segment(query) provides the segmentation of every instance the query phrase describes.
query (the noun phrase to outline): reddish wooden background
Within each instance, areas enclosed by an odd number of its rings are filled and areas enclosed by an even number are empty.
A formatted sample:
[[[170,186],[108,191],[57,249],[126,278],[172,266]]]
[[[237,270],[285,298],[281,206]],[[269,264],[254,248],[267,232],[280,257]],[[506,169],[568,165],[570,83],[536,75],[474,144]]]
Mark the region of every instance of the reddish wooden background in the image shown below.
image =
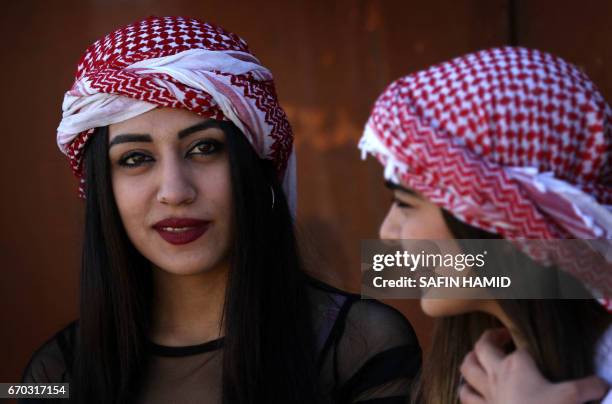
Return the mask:
[[[375,238],[390,197],[382,185],[382,171],[375,161],[361,162],[355,145],[374,99],[388,83],[399,76],[470,51],[509,43],[513,37],[518,44],[551,51],[583,67],[610,100],[612,93],[612,3],[602,0],[584,2],[544,0],[338,0],[259,1],[203,0],[23,0],[1,4],[0,28],[2,143],[0,155],[1,222],[0,257],[4,265],[0,282],[0,382],[16,382],[32,351],[64,324],[75,317],[82,214],[81,202],[76,198],[75,183],[66,161],[54,145],[63,92],[71,85],[73,71],[82,51],[93,41],[117,27],[149,15],[189,15],[217,23],[245,37],[254,53],[275,73],[279,95],[295,129],[298,155],[300,233],[314,269],[321,278],[338,286],[357,291],[359,286],[359,239]],[[424,346],[428,346],[431,322],[421,314],[416,301],[392,301],[412,321]]]

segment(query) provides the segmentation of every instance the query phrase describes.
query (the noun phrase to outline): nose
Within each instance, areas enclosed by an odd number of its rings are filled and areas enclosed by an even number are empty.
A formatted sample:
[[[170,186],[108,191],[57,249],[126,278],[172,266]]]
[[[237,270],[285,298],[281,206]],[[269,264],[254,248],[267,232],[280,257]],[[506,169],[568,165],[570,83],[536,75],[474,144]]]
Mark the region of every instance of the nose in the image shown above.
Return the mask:
[[[393,219],[394,213],[394,206],[392,205],[389,209],[386,216],[381,225],[379,231],[379,238],[382,240],[387,240],[398,239],[399,230],[398,223]]]
[[[163,163],[161,166],[157,198],[158,202],[167,205],[173,205],[178,206],[192,203],[197,198],[197,190],[194,184],[189,168],[186,164],[182,164],[178,159],[170,159]]]

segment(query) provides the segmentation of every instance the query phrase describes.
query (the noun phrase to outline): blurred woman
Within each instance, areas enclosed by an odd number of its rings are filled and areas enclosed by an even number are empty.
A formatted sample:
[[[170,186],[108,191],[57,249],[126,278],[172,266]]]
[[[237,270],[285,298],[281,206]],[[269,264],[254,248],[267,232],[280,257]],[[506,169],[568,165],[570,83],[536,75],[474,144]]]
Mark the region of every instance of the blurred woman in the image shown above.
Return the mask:
[[[507,47],[473,53],[404,77],[392,83],[377,100],[359,146],[364,154],[372,153],[385,165],[385,177],[396,198],[379,230],[382,239],[407,239],[456,240],[459,246],[467,246],[459,239],[504,239],[514,242],[519,240],[598,239],[605,252],[612,238],[612,168],[610,152],[612,145],[612,112],[593,83],[577,68],[554,56],[534,50]],[[546,379],[552,382],[589,376],[611,359],[602,336],[611,323],[610,300],[564,300],[428,299],[426,294],[420,304],[427,315],[437,318],[431,351],[424,361],[417,398],[424,403],[452,403],[474,391],[460,386],[460,364],[486,329],[504,326],[512,336],[509,349],[526,349]],[[573,275],[587,287],[610,296],[612,281],[610,266],[596,267],[575,268]],[[526,249],[519,251],[520,262],[539,271],[552,270]],[[496,265],[507,265],[501,259]]]

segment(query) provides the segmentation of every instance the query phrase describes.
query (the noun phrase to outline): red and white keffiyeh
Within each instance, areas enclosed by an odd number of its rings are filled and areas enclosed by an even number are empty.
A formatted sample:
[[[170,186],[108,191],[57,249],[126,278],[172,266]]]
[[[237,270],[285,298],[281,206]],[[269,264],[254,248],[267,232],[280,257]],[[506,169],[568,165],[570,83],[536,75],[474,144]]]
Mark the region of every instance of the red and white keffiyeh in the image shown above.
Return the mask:
[[[603,254],[609,254],[612,247],[612,115],[610,108],[589,78],[576,67],[555,56],[531,49],[506,47],[473,53],[404,77],[392,83],[376,101],[359,146],[364,157],[369,153],[374,154],[385,166],[385,177],[391,181],[404,183],[467,223],[511,240],[532,239],[598,239],[595,245]],[[591,286],[604,286],[604,290],[612,290],[612,271],[585,271],[575,275]],[[612,309],[612,301],[602,302]]]
[[[246,43],[242,38],[217,26],[194,19],[181,17],[150,17],[117,30],[92,44],[86,51],[79,64],[73,86],[65,95],[63,105],[63,117],[57,132],[57,145],[69,158],[74,173],[83,181],[83,153],[86,142],[95,128],[123,121],[158,107],[183,108],[208,118],[232,121],[245,135],[259,156],[273,161],[281,177],[291,210],[295,213],[295,162],[292,130],[284,112],[278,103],[272,75],[250,52]]]

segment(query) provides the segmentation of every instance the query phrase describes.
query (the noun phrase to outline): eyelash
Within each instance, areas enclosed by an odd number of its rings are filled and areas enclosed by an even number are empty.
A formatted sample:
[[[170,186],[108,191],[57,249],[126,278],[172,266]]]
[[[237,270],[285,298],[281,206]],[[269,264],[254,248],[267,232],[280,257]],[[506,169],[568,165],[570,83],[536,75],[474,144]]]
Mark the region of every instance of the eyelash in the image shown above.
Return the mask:
[[[392,197],[392,203],[396,204],[399,208],[413,208],[414,206],[405,202],[402,201],[395,197]]]
[[[222,149],[223,143],[215,139],[209,139],[207,140],[203,140],[198,142],[191,148],[187,154],[188,156],[191,155],[209,155],[217,153]],[[201,146],[207,146],[212,147],[212,151],[203,152],[199,153],[192,153],[192,151]]]
[[[187,152],[186,156],[208,156],[220,152],[222,149],[223,143],[214,139],[209,139],[207,140],[199,141]],[[119,159],[118,164],[123,167],[130,168],[136,168],[146,163],[154,161],[152,157],[143,152],[133,151],[126,154]],[[196,152],[193,151],[202,146],[212,147],[212,150]],[[131,159],[135,159],[136,161],[132,163],[127,162]]]
[[[123,167],[129,168],[133,168],[138,167],[145,163],[154,160],[149,156],[141,152],[130,152],[123,156],[119,159],[118,164]],[[135,159],[137,161],[130,163],[127,162],[131,159]]]

